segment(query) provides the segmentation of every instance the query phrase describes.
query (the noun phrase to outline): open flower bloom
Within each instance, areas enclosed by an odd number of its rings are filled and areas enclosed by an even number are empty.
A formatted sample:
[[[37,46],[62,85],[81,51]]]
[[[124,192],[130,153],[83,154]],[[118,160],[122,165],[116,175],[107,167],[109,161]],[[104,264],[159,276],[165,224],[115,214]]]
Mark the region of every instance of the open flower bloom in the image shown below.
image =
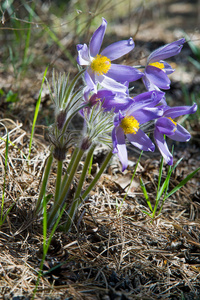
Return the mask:
[[[87,87],[86,88],[83,95],[86,104],[87,102],[88,104],[88,108],[90,108],[98,103],[98,102],[101,103],[102,107],[105,111],[111,111],[111,110],[116,113],[120,110],[122,110],[126,109],[133,103],[133,99],[128,96],[127,94],[123,93],[115,93],[110,90],[102,89],[98,90],[95,94],[95,91],[91,91],[92,90]]]
[[[125,135],[127,137],[130,143],[141,150],[148,151],[154,151],[155,147],[149,137],[140,129],[140,125],[150,121],[163,115],[163,111],[161,106],[153,107],[157,104],[159,100],[152,101],[155,103],[150,100],[148,105],[147,101],[141,102],[136,103],[132,105],[124,112],[119,111],[114,120],[114,128],[112,132],[113,148],[113,153],[117,153],[120,160],[122,164],[122,171],[126,170],[128,163],[128,159],[125,139]]]
[[[110,63],[113,61],[130,52],[134,47],[134,42],[132,38],[113,43],[100,52],[100,50],[106,29],[107,25],[106,21],[103,17],[101,26],[95,31],[90,41],[88,49],[87,44],[78,44],[77,47],[78,54],[77,61],[79,65],[88,66],[86,73],[86,80],[87,84],[91,87],[93,83],[95,84],[100,83],[103,88],[109,89],[113,91],[125,91],[126,87],[120,83],[127,81],[129,82],[134,81],[142,77],[144,75],[140,71],[130,66],[121,65]]]
[[[147,60],[147,65],[145,69],[143,80],[145,86],[149,91],[152,90],[157,90],[162,89],[166,90],[170,88],[170,81],[167,75],[168,75],[174,72],[174,70],[167,62],[163,61],[168,58],[176,55],[179,54],[182,48],[185,41],[185,39],[183,38],[169,44],[163,46],[152,52],[149,56]]]
[[[172,165],[173,163],[173,157],[169,150],[165,139],[164,136],[165,135],[171,139],[174,140],[182,142],[190,141],[189,140],[191,136],[189,132],[186,129],[176,122],[173,119],[182,115],[195,113],[197,109],[197,105],[193,104],[192,106],[180,106],[171,108],[167,106],[163,107],[164,111],[163,116],[156,120],[154,134],[154,138],[159,150],[167,163],[167,164]]]

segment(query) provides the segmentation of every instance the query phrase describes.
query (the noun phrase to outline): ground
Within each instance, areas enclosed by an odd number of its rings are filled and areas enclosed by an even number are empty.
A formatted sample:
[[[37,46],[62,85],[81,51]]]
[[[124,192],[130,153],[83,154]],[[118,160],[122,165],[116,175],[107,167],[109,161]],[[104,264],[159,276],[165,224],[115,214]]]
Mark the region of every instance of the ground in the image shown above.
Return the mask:
[[[108,2],[93,1],[60,1],[56,4],[48,1],[24,2],[17,1],[1,2],[0,92],[0,138],[1,195],[5,195],[3,215],[10,209],[5,220],[0,229],[0,294],[3,299],[31,299],[34,292],[43,251],[43,231],[41,219],[35,218],[33,213],[39,190],[42,174],[49,152],[49,143],[47,137],[47,128],[53,122],[54,114],[48,88],[44,85],[29,163],[27,159],[34,113],[45,69],[49,65],[47,76],[50,80],[53,68],[61,72],[70,72],[71,78],[77,71],[75,60],[77,43],[88,42],[91,35],[101,22],[101,17],[105,17],[109,25],[104,41],[105,45],[123,38],[134,37],[136,48],[131,54],[126,56],[122,63],[135,65],[143,63],[143,59],[152,51],[163,44],[171,42],[187,34],[187,38],[200,48],[200,5],[199,1],[188,1],[154,0],[142,3],[138,1],[112,1]],[[151,200],[155,204],[156,188],[158,181],[160,155],[157,149],[153,155],[144,154],[139,162],[134,179],[132,177],[139,154],[129,147],[129,167],[123,174],[117,156],[113,158],[105,172],[85,203],[80,207],[70,233],[66,234],[58,228],[52,240],[44,265],[44,273],[39,282],[35,299],[148,299],[186,299],[200,299],[200,211],[199,172],[183,187],[165,201],[161,213],[153,220],[143,212],[149,209],[140,185],[141,177]],[[186,42],[180,55],[169,60],[176,70],[171,76],[171,88],[167,93],[167,100],[170,105],[191,105],[193,101],[200,103],[200,79],[199,70],[189,61],[189,57],[198,60]],[[200,135],[199,128],[200,116],[198,111],[195,115],[178,120],[190,131],[192,137],[189,143],[174,143],[174,162],[183,158],[172,175],[169,186],[169,192],[190,173],[200,166]],[[86,186],[105,157],[106,151],[105,147],[100,147],[95,153],[92,172],[87,179]],[[55,165],[52,171],[47,193],[55,193]],[[8,160],[6,174],[5,169],[6,145],[5,140],[8,131],[11,143],[8,149]],[[142,92],[143,87],[141,82],[136,82],[134,93]],[[168,166],[164,164],[162,182],[166,179]],[[64,163],[66,168],[71,158],[69,153]],[[75,184],[78,180],[82,169],[77,172]]]

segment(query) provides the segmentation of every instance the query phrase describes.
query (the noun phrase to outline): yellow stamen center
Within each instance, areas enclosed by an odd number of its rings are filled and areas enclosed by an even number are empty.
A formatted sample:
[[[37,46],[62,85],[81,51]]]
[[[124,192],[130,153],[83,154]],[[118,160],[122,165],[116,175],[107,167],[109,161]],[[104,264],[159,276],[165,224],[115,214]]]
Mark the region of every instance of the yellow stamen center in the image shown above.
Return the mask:
[[[151,63],[148,65],[153,66],[157,68],[162,69],[164,68],[164,64],[160,62],[153,62],[155,63]]]
[[[173,131],[175,132],[177,129],[177,124],[171,117],[167,117],[176,127],[176,129],[175,127]]]
[[[128,116],[124,118],[123,118],[120,124],[120,125],[123,130],[125,134],[136,134],[138,132],[139,128],[139,122],[132,116]]]
[[[107,73],[111,66],[111,62],[110,59],[105,56],[104,56],[97,54],[93,60],[91,64],[91,67],[94,73],[95,71],[97,74],[98,75],[102,75]]]

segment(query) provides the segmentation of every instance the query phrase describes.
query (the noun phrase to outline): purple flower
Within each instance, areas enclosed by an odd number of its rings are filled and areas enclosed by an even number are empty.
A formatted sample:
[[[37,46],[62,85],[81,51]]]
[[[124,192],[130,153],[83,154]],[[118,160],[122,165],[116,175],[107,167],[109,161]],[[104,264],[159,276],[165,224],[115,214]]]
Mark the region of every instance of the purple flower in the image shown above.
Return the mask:
[[[88,108],[89,108],[95,105],[99,102],[101,102],[102,107],[105,111],[109,111],[113,110],[116,114],[119,110],[123,110],[128,108],[133,102],[133,99],[126,94],[124,93],[115,93],[109,90],[103,89],[101,89],[96,92],[87,87],[86,86],[83,96],[86,104],[87,102],[88,104]]]
[[[152,52],[149,56],[147,60],[147,65],[145,69],[143,80],[145,86],[149,91],[152,90],[157,90],[162,89],[166,90],[170,88],[170,81],[167,75],[168,75],[174,72],[174,69],[166,62],[163,60],[176,55],[179,54],[182,48],[185,41],[184,37],[174,42],[165,45]]]
[[[122,164],[122,172],[127,168],[128,162],[127,152],[125,138],[125,134],[130,143],[141,150],[148,151],[154,151],[155,147],[149,137],[140,129],[140,125],[150,121],[163,115],[163,111],[161,106],[154,107],[161,99],[156,99],[152,101],[152,99],[144,101],[140,101],[133,104],[124,112],[119,111],[114,120],[114,128],[112,132],[113,148],[113,153],[117,153],[120,160]],[[157,92],[148,92],[152,94]]]
[[[184,106],[169,108],[171,107],[165,106],[163,107],[164,111],[163,116],[158,119],[155,124],[154,136],[155,140],[156,143],[162,155],[168,164],[171,165],[173,164],[173,157],[169,150],[165,139],[164,136],[165,135],[171,139],[174,140],[182,142],[189,141],[189,140],[191,136],[189,132],[183,127],[179,124],[174,121],[173,119],[182,115],[195,113],[197,109],[197,107],[196,103],[191,106]]]
[[[90,41],[88,49],[87,44],[78,44],[77,47],[78,54],[77,61],[79,65],[83,65],[88,66],[85,77],[87,83],[90,87],[94,84],[100,83],[103,88],[110,89],[113,91],[125,91],[126,87],[121,83],[127,81],[129,82],[134,81],[142,77],[144,75],[140,71],[132,67],[128,66],[115,64],[111,63],[113,61],[130,52],[135,46],[132,38],[129,38],[129,40],[124,40],[114,43],[110,45],[100,52],[100,50],[106,29],[107,25],[106,21],[103,17],[101,26],[95,31]]]

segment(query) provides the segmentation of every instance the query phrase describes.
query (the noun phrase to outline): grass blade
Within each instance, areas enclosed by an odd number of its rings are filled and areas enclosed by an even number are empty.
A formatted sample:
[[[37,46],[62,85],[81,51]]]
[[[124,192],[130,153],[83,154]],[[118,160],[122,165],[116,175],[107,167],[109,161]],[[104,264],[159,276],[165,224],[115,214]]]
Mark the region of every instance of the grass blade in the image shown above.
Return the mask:
[[[8,136],[8,132],[7,135],[6,142],[5,157],[5,161],[4,172],[5,172],[4,174],[3,189],[2,195],[1,210],[0,223],[0,227],[3,223],[3,213],[4,203],[5,195],[6,179],[7,170],[8,156],[8,145],[9,147],[8,138],[9,140]]]
[[[39,96],[38,100],[36,104],[35,112],[32,126],[30,141],[29,145],[29,149],[28,160],[30,159],[31,150],[32,146],[33,137],[36,123],[39,111],[40,104],[41,102],[42,90],[46,75],[48,68],[49,67],[47,67],[44,73],[41,87]]]
[[[149,197],[147,193],[146,188],[143,181],[141,177],[140,178],[140,185],[142,190],[147,203],[151,211],[152,213],[153,211]]]
[[[198,168],[194,171],[191,173],[176,186],[173,190],[168,193],[165,199],[169,198],[171,195],[172,195],[187,183],[200,169],[200,167]]]

